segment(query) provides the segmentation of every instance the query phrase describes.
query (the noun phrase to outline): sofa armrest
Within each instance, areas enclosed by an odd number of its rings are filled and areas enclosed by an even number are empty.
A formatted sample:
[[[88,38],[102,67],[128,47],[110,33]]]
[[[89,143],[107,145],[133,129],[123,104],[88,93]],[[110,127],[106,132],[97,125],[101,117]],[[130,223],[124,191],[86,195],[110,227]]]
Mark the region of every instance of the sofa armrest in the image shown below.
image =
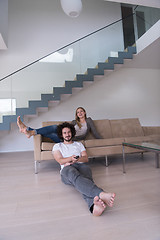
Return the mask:
[[[37,136],[36,134],[33,138],[34,142],[34,157],[35,161],[40,161],[41,159],[41,151],[42,137],[39,133]]]
[[[143,131],[145,136],[152,135],[160,135],[160,126],[143,126],[142,129],[143,127]]]

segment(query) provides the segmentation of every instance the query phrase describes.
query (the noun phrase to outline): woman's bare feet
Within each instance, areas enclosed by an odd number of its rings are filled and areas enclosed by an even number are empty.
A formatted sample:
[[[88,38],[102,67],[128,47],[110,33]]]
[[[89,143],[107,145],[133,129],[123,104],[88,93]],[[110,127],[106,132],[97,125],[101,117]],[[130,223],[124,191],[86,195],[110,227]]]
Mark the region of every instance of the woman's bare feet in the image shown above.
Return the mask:
[[[101,192],[99,196],[102,201],[107,205],[110,207],[113,207],[114,201],[116,194],[115,193],[111,193]]]
[[[20,132],[25,134],[27,138],[31,138],[30,137],[35,135],[35,131],[34,130],[28,131],[27,132],[27,127],[21,120],[19,115],[17,118],[17,124],[19,128],[19,130]]]
[[[27,131],[27,129],[25,134],[27,138],[31,138],[30,137],[35,135],[35,131],[33,130]]]
[[[97,195],[94,199],[94,200],[93,215],[96,216],[100,216],[104,211],[106,207],[106,205]]]
[[[26,125],[21,121],[20,116],[18,116],[17,119],[17,124],[19,128],[19,131],[22,133],[26,133],[27,129]]]

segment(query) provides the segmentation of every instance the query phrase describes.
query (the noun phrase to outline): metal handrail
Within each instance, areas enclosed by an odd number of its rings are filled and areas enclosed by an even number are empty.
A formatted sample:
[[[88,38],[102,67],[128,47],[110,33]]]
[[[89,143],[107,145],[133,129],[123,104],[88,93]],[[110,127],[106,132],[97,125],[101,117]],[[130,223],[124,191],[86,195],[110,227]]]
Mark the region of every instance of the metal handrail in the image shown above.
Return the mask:
[[[120,20],[114,21],[115,22],[109,24],[105,26],[100,28],[100,29],[93,31],[93,32],[86,35],[85,36],[78,39],[58,49],[53,52],[50,53],[40,58],[35,61],[31,62],[33,63],[28,64],[25,66],[15,71],[4,77],[0,79],[0,81],[4,80],[9,77],[15,74],[28,67],[36,63],[46,57],[47,57],[52,54],[61,50],[62,50],[67,47],[84,39],[90,36],[107,28],[117,23],[122,21],[123,20],[128,18],[136,14],[134,13],[133,13],[129,15],[124,18],[118,19]]]

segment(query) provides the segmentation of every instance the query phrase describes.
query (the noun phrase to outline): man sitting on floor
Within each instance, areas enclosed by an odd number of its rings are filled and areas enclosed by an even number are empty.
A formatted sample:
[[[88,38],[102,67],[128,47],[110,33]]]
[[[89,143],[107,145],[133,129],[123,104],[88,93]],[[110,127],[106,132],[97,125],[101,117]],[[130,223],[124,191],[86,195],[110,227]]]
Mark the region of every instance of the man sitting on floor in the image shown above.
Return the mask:
[[[63,183],[74,186],[83,196],[83,197],[87,203],[89,208],[91,212],[95,216],[100,216],[104,211],[107,205],[112,208],[114,201],[115,197],[115,193],[108,193],[104,192],[101,188],[97,187],[93,180],[91,170],[87,164],[84,163],[88,162],[88,157],[85,148],[81,142],[73,142],[72,139],[75,135],[75,129],[73,125],[67,122],[58,125],[57,131],[58,135],[63,141],[54,145],[52,152],[53,152],[54,158],[61,166],[61,179]]]

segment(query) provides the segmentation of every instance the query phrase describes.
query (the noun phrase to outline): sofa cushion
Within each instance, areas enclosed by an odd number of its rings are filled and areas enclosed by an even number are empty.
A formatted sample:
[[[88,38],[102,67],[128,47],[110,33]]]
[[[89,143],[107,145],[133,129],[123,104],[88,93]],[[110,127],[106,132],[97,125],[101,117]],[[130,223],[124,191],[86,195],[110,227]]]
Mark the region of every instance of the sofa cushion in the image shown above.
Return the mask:
[[[145,136],[146,135],[151,135],[155,134],[156,135],[160,135],[160,127],[158,126],[144,126],[142,128]]]
[[[52,152],[53,151],[42,151],[41,154],[41,160],[50,160],[54,159]]]
[[[110,123],[111,122],[107,119],[103,119],[101,120],[94,120],[94,124],[95,126],[97,131],[103,139],[112,138],[112,133]],[[86,139],[95,139],[91,133],[88,134]]]
[[[42,127],[53,125],[57,125],[63,122],[64,121],[48,121],[46,122],[42,122]]]
[[[109,139],[98,139],[86,140],[85,143],[84,142],[86,148],[93,147],[99,147],[108,146],[117,145],[121,145],[124,140],[124,138],[111,138]]]
[[[144,136],[143,131],[138,118],[131,118],[129,119],[112,120],[110,120],[110,121],[112,132],[113,137],[117,138],[118,137],[131,137]]]
[[[55,143],[51,142],[53,143],[49,142],[42,142],[41,149],[41,150],[46,151],[52,151],[53,147]],[[84,146],[84,141],[82,141],[84,140],[80,141]]]
[[[55,143],[47,142],[42,142],[41,149],[43,151],[52,151],[53,147]]]

